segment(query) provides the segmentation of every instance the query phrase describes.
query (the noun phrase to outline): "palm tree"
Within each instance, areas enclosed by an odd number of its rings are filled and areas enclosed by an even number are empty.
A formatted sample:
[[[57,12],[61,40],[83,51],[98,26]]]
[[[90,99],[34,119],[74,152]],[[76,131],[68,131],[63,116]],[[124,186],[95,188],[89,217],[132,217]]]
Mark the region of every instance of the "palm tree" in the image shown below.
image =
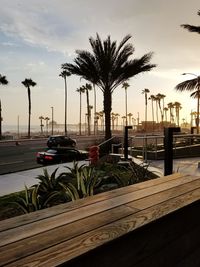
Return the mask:
[[[156,97],[154,95],[150,95],[149,100],[151,100],[152,115],[152,119],[153,123],[152,127],[153,129],[152,129],[154,133],[154,128],[155,128],[154,125],[155,121],[154,123],[154,102],[156,101]]]
[[[165,95],[158,93],[156,96],[157,101],[159,108],[161,116],[161,121],[163,125],[164,113],[164,99]],[[161,104],[161,100],[163,100],[162,107]]]
[[[175,87],[176,90],[181,91],[187,90],[188,91],[192,91],[196,89],[198,90],[196,91],[200,91],[200,78],[199,76],[192,73],[189,74],[193,74],[191,75],[196,76],[194,79],[185,81],[179,84]],[[195,26],[187,24],[183,24],[180,26],[187,30],[190,32],[194,32],[200,34],[200,26]],[[199,133],[199,123],[200,119],[199,108],[200,99],[199,96],[200,94],[198,92],[197,97],[197,114],[196,123],[197,133]],[[197,14],[198,15],[200,16],[200,9]],[[188,73],[183,73],[186,74]]]
[[[82,133],[81,128],[82,121],[81,123],[82,111],[82,93],[86,92],[85,91],[85,89],[81,86],[79,89],[78,87],[76,91],[79,93],[80,98],[80,102],[79,100],[80,104],[79,119],[79,135],[83,134]]]
[[[93,89],[92,88],[91,84],[86,83],[86,84],[81,87],[82,88],[82,92],[85,92],[86,93],[87,105],[87,115],[88,113],[87,117],[88,131],[88,135],[92,134],[91,133],[90,125],[91,121],[91,111],[89,101],[89,91]]]
[[[167,107],[163,107],[165,108],[163,109],[165,114],[165,120],[167,123],[168,118],[167,120],[167,114],[168,108]]]
[[[182,103],[176,102],[172,105],[174,105],[175,111],[176,116],[177,126],[179,126],[180,120],[180,109],[182,109],[181,104]]]
[[[118,117],[121,115],[119,113],[115,113],[116,121],[116,128],[118,131]]]
[[[133,115],[132,113],[128,113],[127,115],[129,119],[129,125],[131,125],[132,124],[131,119]]]
[[[173,109],[174,107],[172,102],[171,102],[167,104],[168,106],[168,107],[170,114],[170,125],[173,121],[173,116],[174,118],[173,113]]]
[[[64,126],[64,130],[66,136],[67,134],[67,84],[66,77],[68,77],[72,74],[68,71],[64,70],[58,75],[64,79],[65,93],[65,115]]]
[[[151,91],[148,89],[144,89],[143,91],[142,89],[142,94],[146,95],[145,96],[145,132],[147,132],[147,94]]]
[[[117,47],[116,41],[112,41],[109,35],[107,39],[102,42],[98,34],[97,34],[96,38],[88,38],[92,49],[92,52],[81,50],[76,51],[77,55],[74,61],[74,64],[67,63],[62,65],[63,69],[64,69],[85,79],[98,86],[102,90],[104,99],[103,102],[105,117],[105,138],[108,139],[111,137],[111,122],[112,98],[112,94],[115,89],[126,81],[130,78],[140,73],[149,71],[157,65],[149,64],[152,57],[152,53],[145,54],[145,55],[138,59],[133,59],[129,60],[129,57],[134,53],[134,48],[132,44],[126,42],[132,37],[129,35],[125,36],[125,37]]]
[[[30,89],[31,85],[33,88],[36,84],[32,79],[28,79],[26,78],[25,80],[21,82],[27,89],[28,95],[28,138],[30,138],[30,130],[31,114],[31,93]]]
[[[39,117],[41,130],[41,136],[43,133],[43,126],[44,126],[42,121],[44,120],[44,117],[42,116]]]
[[[128,125],[127,110],[127,89],[130,85],[126,82],[125,81],[122,85],[122,88],[126,89],[125,90],[125,107],[126,121],[126,125],[125,123],[126,127]]]
[[[2,119],[3,121],[1,113],[2,112],[1,103],[1,99],[0,101],[0,141],[2,138]],[[7,85],[8,83],[6,76],[2,76],[0,73],[0,85]]]
[[[48,121],[51,119],[49,117],[45,117],[44,119],[46,122],[46,135],[48,135]]]
[[[192,73],[188,73],[197,77],[193,78],[195,79],[187,80],[178,84],[175,88],[176,90],[181,92],[184,91],[192,91],[197,90],[194,93],[196,94],[197,102],[197,115],[196,122],[197,134],[199,134],[199,115],[200,107],[199,109],[200,99],[200,76],[198,76]],[[187,73],[182,74],[184,75],[187,74]]]

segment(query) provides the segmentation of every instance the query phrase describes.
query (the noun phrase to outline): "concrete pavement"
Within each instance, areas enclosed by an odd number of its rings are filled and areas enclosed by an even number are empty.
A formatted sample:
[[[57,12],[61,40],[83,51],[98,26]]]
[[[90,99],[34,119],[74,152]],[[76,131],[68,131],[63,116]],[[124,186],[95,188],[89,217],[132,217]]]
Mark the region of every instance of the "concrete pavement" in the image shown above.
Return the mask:
[[[46,168],[50,175],[58,166],[59,168],[56,174],[58,174],[65,171],[66,173],[67,169],[66,170],[65,166],[71,167],[73,166],[73,162],[68,162],[70,163],[67,163],[52,165],[47,166],[29,170],[12,173],[8,174],[0,175],[0,196],[6,195],[11,193],[16,192],[23,190],[25,185],[29,187],[37,183],[38,181],[36,178],[38,175],[43,174],[43,169]],[[79,165],[86,164],[90,163],[89,162],[89,161],[79,161]]]

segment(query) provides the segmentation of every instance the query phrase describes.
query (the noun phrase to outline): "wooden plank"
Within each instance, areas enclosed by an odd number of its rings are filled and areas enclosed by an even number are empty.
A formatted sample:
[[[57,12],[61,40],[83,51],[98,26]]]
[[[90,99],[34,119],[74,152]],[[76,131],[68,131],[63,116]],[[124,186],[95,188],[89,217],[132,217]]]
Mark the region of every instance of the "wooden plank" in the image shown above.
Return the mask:
[[[82,234],[100,227],[122,218],[131,214],[135,211],[131,208],[126,207],[122,206],[111,210],[105,211],[104,213],[100,213],[83,219],[70,224],[65,225],[61,227],[55,228],[53,230],[44,232],[38,235],[34,235],[28,238],[7,245],[0,248],[0,260],[1,264],[6,264],[11,261],[19,259],[26,255],[30,255],[63,242]]]
[[[29,256],[8,265],[9,266],[32,266],[33,263],[36,266],[56,266],[60,264],[64,263],[71,259],[107,243],[108,242],[122,236],[135,230],[143,226],[177,210],[196,201],[200,199],[200,189],[197,189],[190,192],[166,201],[162,203],[149,208],[138,212],[109,224],[74,238],[62,243],[55,246]]]
[[[145,209],[163,202],[170,199],[181,195],[191,191],[195,189],[200,188],[200,179],[197,179],[197,180],[171,188],[161,192],[154,194],[148,196],[134,201],[127,204],[125,205],[138,209]]]
[[[165,190],[200,178],[196,177],[191,177],[186,176],[186,177],[177,180],[168,181],[163,184],[159,184],[153,187],[149,187],[123,195],[107,200],[96,203],[74,210],[64,213],[42,220],[23,225],[20,228],[20,232],[18,227],[4,231],[0,233],[0,247],[11,242],[15,242],[21,239],[29,237],[27,236],[38,234],[44,231],[46,231],[56,227],[58,227],[71,222],[82,219],[82,218],[96,214],[100,212],[114,208],[118,206],[126,204],[133,201]]]
[[[135,191],[149,187],[167,182],[168,183],[169,181],[178,179],[182,177],[186,177],[186,175],[182,176],[180,173],[176,173],[171,175],[162,177],[160,178],[154,179],[140,183],[117,189],[90,197],[83,199],[78,200],[74,202],[71,202],[63,204],[53,207],[38,211],[31,213],[31,216],[28,214],[23,215],[8,219],[6,221],[0,221],[0,232],[6,230],[10,229],[33,222],[42,220],[42,219],[54,216],[73,209],[78,209],[85,206],[108,199]]]
[[[112,241],[106,244],[77,257],[61,266],[70,267],[87,267],[92,265],[90,264],[95,262],[95,267],[108,267],[112,266],[119,267],[141,267],[139,264],[152,256],[153,257],[156,253],[159,258],[155,257],[153,262],[146,261],[146,266],[163,266],[161,267],[177,266],[174,262],[180,256],[184,257],[189,251],[195,249],[195,247],[199,247],[199,243],[200,217],[198,219],[196,215],[200,212],[200,205],[199,201],[172,213],[142,227],[130,233]],[[176,246],[172,244],[177,242],[180,250],[176,250]],[[191,263],[183,266],[188,267],[193,266]],[[181,238],[186,235],[188,235],[182,241]],[[193,265],[196,267],[200,265]],[[178,265],[180,267],[183,265]]]
[[[73,238],[74,236],[82,234],[88,231],[104,225],[108,223],[108,218],[112,217],[112,221],[119,219],[137,211],[137,209],[126,209],[125,206],[120,206],[120,207],[107,211],[103,214],[104,213],[97,214],[86,218],[81,221],[77,221],[71,224],[66,225],[62,227],[59,227],[50,231],[47,231],[41,234],[28,239],[28,242],[26,239],[18,244],[18,243],[11,244],[6,247],[6,253],[4,247],[2,250],[0,247],[1,262],[4,257],[10,255],[9,251],[15,249],[15,253],[21,255],[21,250],[27,255],[41,250],[48,247],[50,243],[51,246],[67,240],[66,237],[63,233],[67,233],[67,239]],[[144,209],[163,202],[164,201],[182,194],[190,191],[196,188],[200,187],[200,180],[196,180],[191,183],[182,185],[177,188],[173,188],[160,193],[155,194],[130,203],[127,205],[133,207],[138,206],[141,208],[141,202]],[[13,241],[11,240],[3,237],[4,241],[1,242],[5,245]],[[16,246],[20,250],[17,252]],[[34,243],[37,246],[34,249]],[[19,230],[16,234],[19,234]],[[29,243],[31,245],[29,248]],[[82,226],[86,226],[86,228]]]

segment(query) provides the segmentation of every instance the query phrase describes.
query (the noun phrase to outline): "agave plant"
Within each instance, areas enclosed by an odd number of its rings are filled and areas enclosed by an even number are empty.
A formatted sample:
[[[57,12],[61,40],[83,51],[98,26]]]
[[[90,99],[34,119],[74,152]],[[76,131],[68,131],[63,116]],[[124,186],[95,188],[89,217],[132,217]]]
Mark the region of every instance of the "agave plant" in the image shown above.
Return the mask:
[[[13,204],[17,205],[24,213],[28,213],[42,209],[52,206],[52,202],[59,194],[59,192],[51,192],[45,195],[45,197],[40,195],[39,190],[39,185],[36,185],[29,188],[25,185],[25,194],[22,198],[22,196],[19,196],[18,198]]]
[[[63,188],[65,190],[65,194],[73,200],[90,196],[94,194],[94,189],[97,185],[99,181],[98,182],[98,177],[97,172],[96,172],[94,167],[90,166],[87,166],[84,164],[80,166],[79,167],[77,162],[74,162],[73,168],[69,167],[65,167],[70,170],[71,174],[76,180],[76,184],[74,185],[70,182],[69,181],[66,185],[62,182],[60,182],[60,184]],[[65,173],[62,173],[62,177],[64,177]]]
[[[28,213],[41,209],[40,196],[39,198],[38,190],[38,186],[34,186],[30,188],[28,188],[25,184],[25,193],[24,197],[19,196],[17,200],[13,203],[16,205],[25,213]]]

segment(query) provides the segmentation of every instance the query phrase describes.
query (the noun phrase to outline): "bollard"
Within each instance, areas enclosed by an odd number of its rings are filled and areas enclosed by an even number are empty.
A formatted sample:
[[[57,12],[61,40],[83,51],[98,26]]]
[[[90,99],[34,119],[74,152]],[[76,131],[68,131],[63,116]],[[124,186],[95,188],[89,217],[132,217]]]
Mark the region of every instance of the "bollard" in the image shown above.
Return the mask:
[[[173,173],[173,132],[180,132],[180,127],[171,127],[167,128],[164,128],[164,176],[169,175]]]
[[[125,126],[124,137],[124,157],[126,161],[128,158],[128,129],[132,129],[132,126]]]

